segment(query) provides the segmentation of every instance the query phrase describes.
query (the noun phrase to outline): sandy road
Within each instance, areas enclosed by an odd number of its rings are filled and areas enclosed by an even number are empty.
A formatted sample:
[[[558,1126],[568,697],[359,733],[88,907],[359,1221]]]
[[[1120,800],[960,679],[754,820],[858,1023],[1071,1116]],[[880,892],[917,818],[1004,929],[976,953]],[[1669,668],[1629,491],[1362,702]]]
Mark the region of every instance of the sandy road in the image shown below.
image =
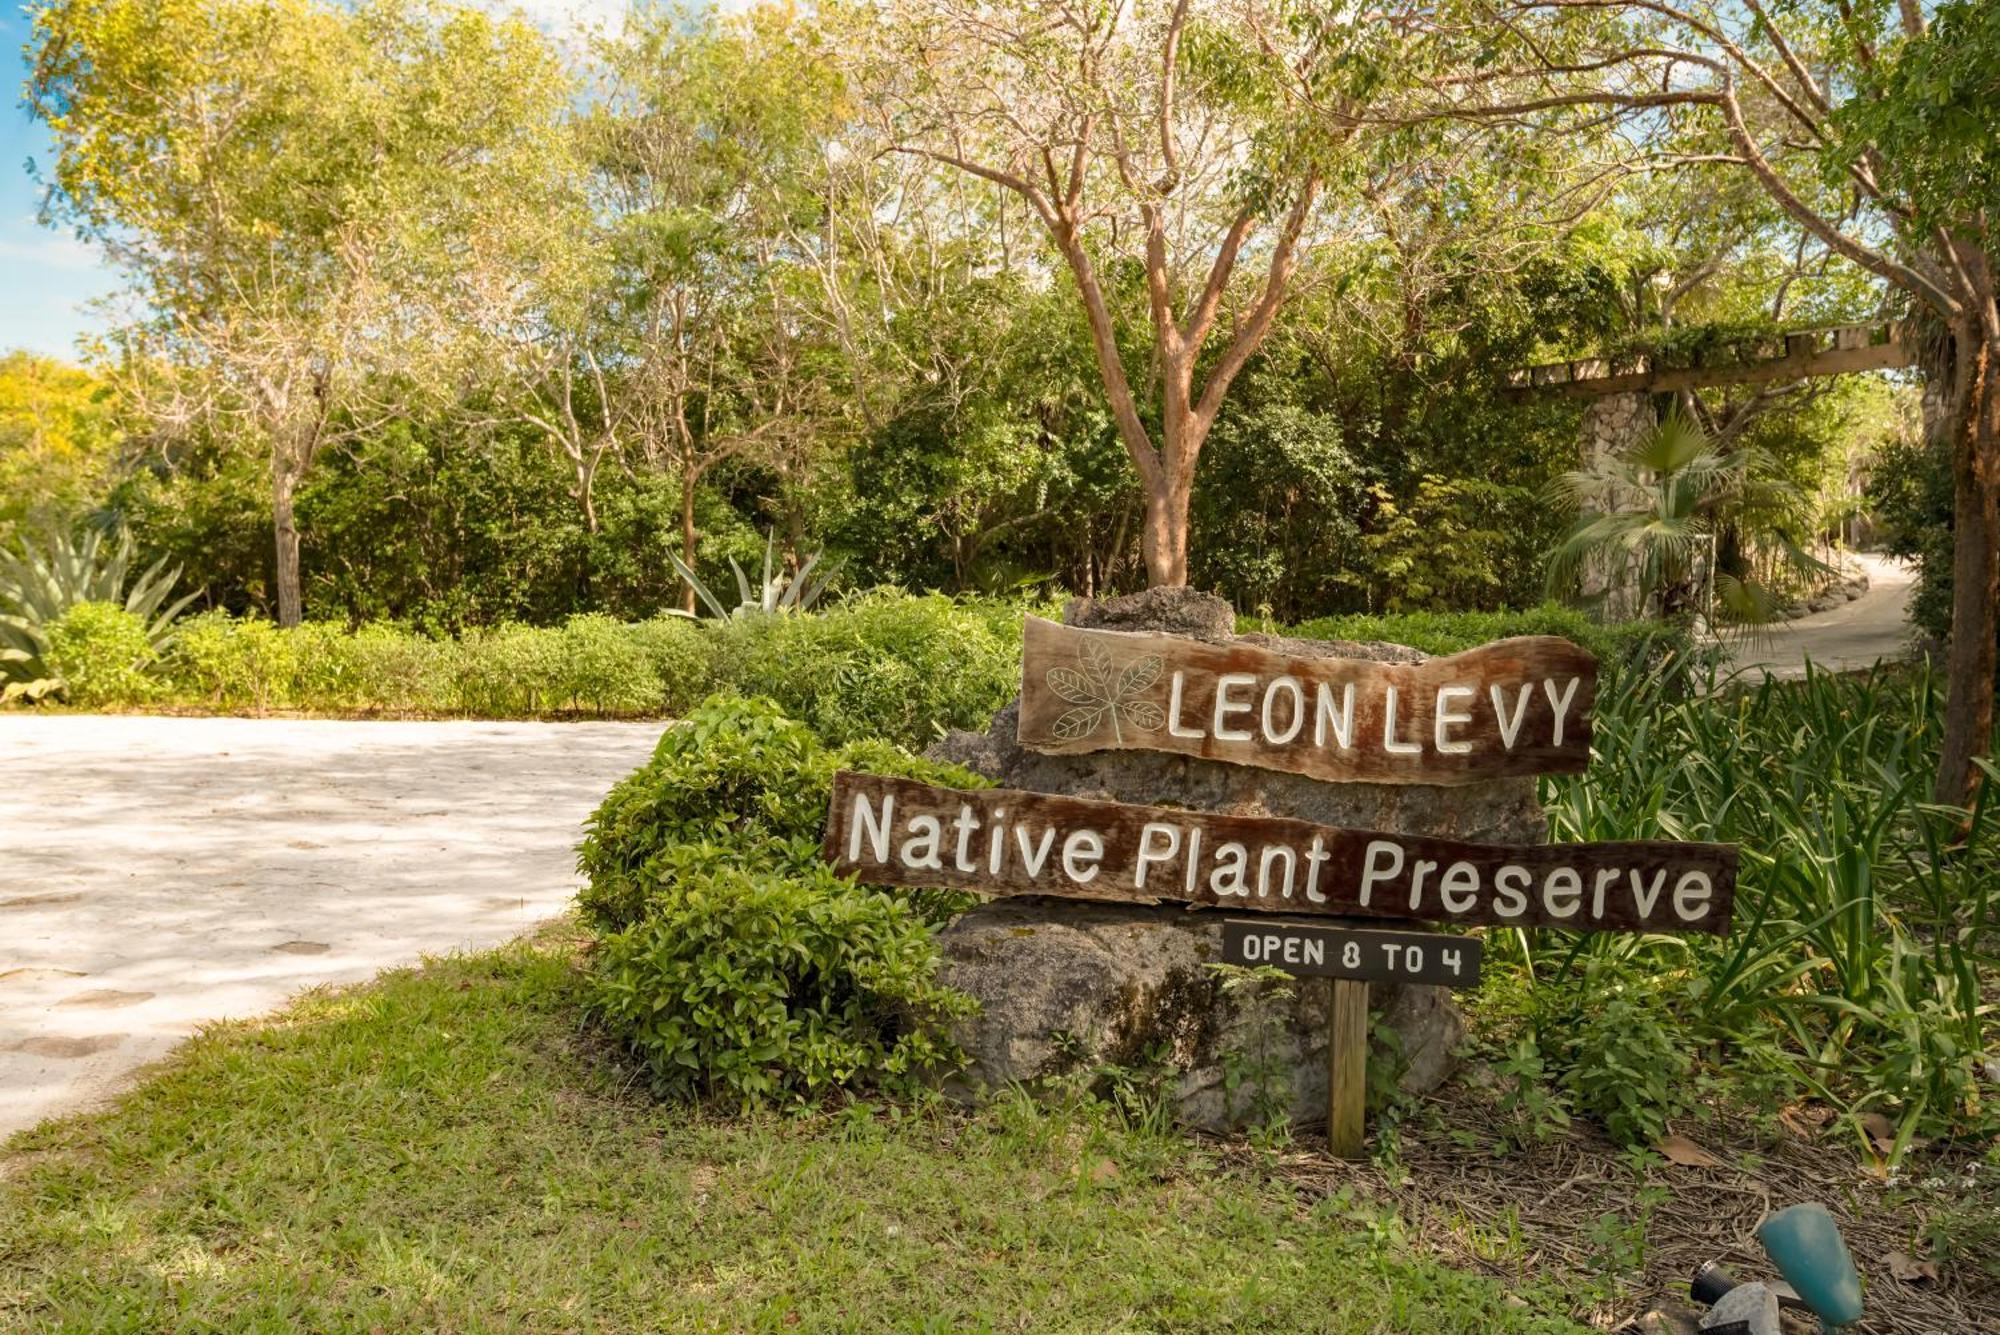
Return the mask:
[[[581,822],[611,784],[646,759],[662,728],[652,723],[365,722],[0,713],[0,770],[8,788],[0,809],[0,1135],[102,1098],[206,1021],[262,1014],[308,986],[356,981],[430,953],[497,944],[561,910],[576,888],[572,851]]]
[[[1882,557],[1864,554],[1855,557],[1871,577],[1868,590],[1859,598],[1831,611],[1731,636],[1733,665],[1783,678],[1804,676],[1807,658],[1817,667],[1837,672],[1864,669],[1885,658],[1898,658],[1907,652],[1913,633],[1907,619],[1914,580],[1914,569]]]

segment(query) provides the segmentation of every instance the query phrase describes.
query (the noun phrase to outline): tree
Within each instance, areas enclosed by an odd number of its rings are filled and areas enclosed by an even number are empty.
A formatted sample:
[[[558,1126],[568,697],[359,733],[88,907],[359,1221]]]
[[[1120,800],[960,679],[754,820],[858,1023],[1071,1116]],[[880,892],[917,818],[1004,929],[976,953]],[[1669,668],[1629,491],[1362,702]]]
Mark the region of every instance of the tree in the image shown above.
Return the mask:
[[[0,544],[22,530],[61,530],[101,496],[112,475],[119,444],[111,389],[88,371],[19,350],[0,358]]]
[[[1079,299],[1116,429],[1146,492],[1141,547],[1149,579],[1156,587],[1186,584],[1190,503],[1199,454],[1230,386],[1268,335],[1292,289],[1323,187],[1351,130],[1326,135],[1299,113],[1298,88],[1328,82],[1339,25],[1254,0],[1140,0],[1130,5],[1080,6],[1048,0],[972,5],[959,0],[885,0],[867,19],[880,20],[870,90],[889,147],[970,173],[1022,200],[1053,244]],[[1144,334],[1133,328],[1121,297],[1139,287],[1145,295]],[[1256,272],[1247,293],[1239,270]]]
[[[409,0],[371,0],[352,9],[313,1],[57,0],[36,14],[28,100],[56,143],[47,212],[97,243],[122,268],[145,315],[118,331],[125,382],[158,421],[230,424],[267,458],[280,623],[297,624],[303,614],[294,498],[314,459],[331,442],[405,410],[426,386],[450,384],[449,348],[464,275],[475,272],[504,218],[536,207],[538,156],[564,101],[564,82],[542,37],[524,24]]]
[[[814,355],[815,322],[805,309],[816,283],[802,276],[814,261],[800,246],[825,207],[816,188],[823,147],[839,107],[838,84],[829,66],[802,42],[787,14],[760,11],[734,20],[699,19],[666,10],[639,16],[605,50],[607,93],[582,128],[605,223],[605,310],[618,328],[606,351],[616,361],[613,421],[638,461],[671,468],[679,482],[682,561],[692,570],[697,558],[696,493],[705,476],[727,461],[751,454],[771,458],[829,418],[828,381],[841,373]],[[688,589],[684,609],[694,611],[694,592]]]
[[[1634,172],[1719,163],[1747,172],[1793,223],[1897,292],[1940,329],[1927,366],[1954,472],[1954,597],[1944,741],[1935,793],[1940,802],[1969,803],[1981,780],[1973,759],[1990,751],[2000,639],[2000,318],[1991,227],[2000,213],[1991,120],[2000,35],[1995,6],[1956,1],[1931,8],[1920,0],[1807,0],[1781,5],[1752,0],[1472,0],[1451,10],[1413,15],[1411,25],[1462,56],[1460,72],[1433,79],[1426,112],[1514,125],[1530,117],[1556,135],[1586,129],[1622,150],[1606,171]]]

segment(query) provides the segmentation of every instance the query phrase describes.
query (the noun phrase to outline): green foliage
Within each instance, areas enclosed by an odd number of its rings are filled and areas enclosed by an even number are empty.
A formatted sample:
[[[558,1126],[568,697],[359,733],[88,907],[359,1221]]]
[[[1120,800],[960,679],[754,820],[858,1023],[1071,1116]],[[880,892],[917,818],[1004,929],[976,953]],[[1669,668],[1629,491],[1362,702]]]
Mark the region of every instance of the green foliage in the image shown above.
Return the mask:
[[[1914,433],[1889,440],[1879,452],[1868,486],[1868,503],[1883,527],[1883,537],[1888,554],[1917,563],[1917,583],[1910,607],[1911,622],[1940,641],[1949,635],[1952,610],[1953,562],[1953,478],[1947,441],[1927,440]]]
[[[157,691],[157,684],[149,671],[157,653],[143,618],[113,602],[84,602],[73,605],[47,628],[46,665],[67,703],[86,707],[144,701]]]
[[[1667,660],[1684,661],[1693,654],[1686,629],[1662,622],[1601,623],[1574,609],[1550,604],[1519,612],[1416,613],[1387,616],[1359,614],[1322,618],[1282,629],[1282,633],[1303,638],[1403,644],[1431,654],[1451,654],[1502,638],[1529,635],[1553,635],[1567,638],[1593,653],[1606,668],[1641,667]],[[1281,629],[1249,618],[1238,618],[1240,631]]]
[[[767,700],[717,695],[665,732],[650,762],[614,787],[588,822],[578,864],[588,882],[578,901],[585,918],[604,933],[593,976],[593,1007],[611,1030],[635,1048],[661,1093],[756,1102],[814,1100],[834,1088],[877,1087],[899,1090],[951,1059],[943,1026],[966,1011],[966,1000],[936,985],[931,924],[964,907],[963,894],[877,891],[834,876],[816,855],[836,770],[857,769],[964,787],[982,782],[967,771],[918,759],[882,742],[857,742],[834,750]]]
[[[1222,1054],[1224,1108],[1230,1124],[1248,1128],[1254,1142],[1264,1147],[1277,1147],[1289,1142],[1294,1072],[1279,1056],[1290,1001],[1297,981],[1282,969],[1270,965],[1252,966],[1212,963],[1206,967],[1215,976],[1220,993],[1232,999],[1245,1016],[1245,1034]]]
[[[109,388],[90,372],[23,351],[0,354],[0,544],[22,531],[43,531],[65,527],[98,501],[111,483],[117,461],[119,438],[113,418],[114,406]]]
[[[1415,492],[1407,504],[1399,503],[1386,486],[1371,487],[1376,520],[1362,540],[1370,559],[1360,582],[1371,591],[1380,590],[1379,607],[1389,613],[1475,605],[1506,594],[1496,558],[1509,537],[1492,524],[1508,503],[1520,497],[1521,490],[1475,480],[1455,480],[1428,473],[1418,480]]]
[[[732,621],[715,627],[723,682],[747,693],[768,696],[831,744],[877,737],[920,749],[951,728],[981,728],[1018,691],[1022,604],[1011,602],[955,601],[938,594],[921,597],[885,590],[858,596],[815,616]]]
[[[600,940],[593,972],[592,1009],[644,1062],[657,1092],[672,1097],[712,1098],[747,1106],[776,1102],[813,1102],[836,1089],[873,1088],[900,1095],[956,1060],[945,1027],[971,1011],[972,1001],[936,982],[937,947],[929,926],[905,902],[836,877],[824,864],[773,871],[724,866],[680,871],[651,890],[641,920]]]
[[[189,618],[183,626],[167,664],[170,679],[177,692],[203,706],[225,711],[248,709],[260,711],[293,703],[300,635],[279,630],[273,623],[259,619],[238,620],[225,612],[213,611]],[[334,676],[331,661],[322,655],[312,660],[322,681]],[[323,642],[318,647],[324,650],[332,646]]]
[[[0,549],[0,684],[0,700],[41,699],[62,689],[62,673],[49,662],[55,626],[73,609],[89,604],[109,604],[124,610],[137,621],[154,657],[172,642],[174,622],[195,595],[167,602],[180,571],[166,569],[163,557],[127,583],[135,549],[129,532],[121,529],[108,548],[104,532],[94,530],[56,536],[45,544],[23,541],[18,553]],[[100,704],[112,701],[100,693],[113,690],[117,682],[129,680],[133,663],[106,640],[118,661],[88,666],[81,655],[98,640],[85,637],[69,644],[69,668],[90,674]]]
[[[742,566],[731,556],[727,561],[736,581],[738,600],[733,607],[726,604],[677,553],[667,553],[677,575],[717,619],[812,611],[827,590],[830,573],[813,580],[812,572],[823,554],[816,553],[802,561],[796,571],[774,570],[775,534],[774,529],[766,538],[760,583],[754,589]]]
[[[2000,10],[1983,0],[1943,0],[1931,13],[1925,34],[1894,42],[1890,61],[1872,57],[1859,65],[1860,85],[1866,95],[1853,97],[1841,106],[1835,121],[1844,134],[1829,156],[1828,175],[1832,179],[1864,156],[1888,174],[1886,184],[1904,193],[1914,203],[1923,227],[1973,231],[1979,218],[2000,206],[2000,155],[1992,131],[1992,110],[2000,98]]]
[[[1599,696],[1590,773],[1543,782],[1557,840],[1668,838],[1736,842],[1742,855],[1733,929],[1727,937],[1645,938],[1526,931],[1493,937],[1499,964],[1511,949],[1538,987],[1575,995],[1568,1003],[1596,1030],[1607,1000],[1589,983],[1596,969],[1627,968],[1670,991],[1631,993],[1621,1014],[1629,1034],[1601,1033],[1607,1057],[1572,1051],[1571,1059],[1625,1068],[1671,1061],[1647,1017],[1657,1001],[1674,1018],[1683,1043],[1712,1043],[1761,1070],[1780,1068],[1796,1083],[1851,1112],[1880,1111],[1898,1127],[1897,1157],[1912,1136],[1990,1134],[2000,1127],[2000,1112],[1981,1091],[1978,1067],[1997,1010],[1989,995],[2000,923],[2000,806],[1988,796],[1972,811],[1941,809],[1928,800],[1942,728],[1941,685],[1926,672],[1807,679],[1715,694],[1717,685],[1665,669],[1614,676]],[[1597,1106],[1637,1129],[1661,1100],[1644,1093],[1633,1106]]]
[[[1802,574],[1826,569],[1801,548],[1795,526],[1802,516],[1804,497],[1779,474],[1771,458],[1752,446],[1725,450],[1696,423],[1676,410],[1625,451],[1564,475],[1555,490],[1576,518],[1549,556],[1548,587],[1551,596],[1573,596],[1593,566],[1604,570],[1609,588],[1595,598],[1635,589],[1638,609],[1670,618],[1701,609],[1700,559],[1712,552],[1725,532],[1764,551],[1780,553]],[[1744,571],[1713,571],[1716,620],[1767,622],[1776,610],[1778,596]]]
[[[639,919],[655,886],[672,882],[682,871],[725,863],[769,871],[801,870],[815,864],[835,771],[846,769],[906,777],[953,787],[985,787],[983,779],[959,767],[926,761],[883,741],[862,740],[834,749],[767,699],[717,695],[702,702],[685,721],[666,730],[648,763],[615,786],[589,819],[579,851],[579,868],[588,881],[578,900],[587,920],[606,930],[619,930]],[[959,894],[929,893],[908,896],[926,912],[946,912],[965,901]]]
[[[1543,1051],[1551,1052],[1570,1108],[1595,1118],[1620,1145],[1651,1145],[1665,1133],[1668,1121],[1689,1105],[1694,1091],[1689,1037],[1671,1013],[1658,982],[1607,958],[1593,958],[1571,988],[1549,988],[1542,996],[1548,1007],[1536,1019],[1537,1042]]]

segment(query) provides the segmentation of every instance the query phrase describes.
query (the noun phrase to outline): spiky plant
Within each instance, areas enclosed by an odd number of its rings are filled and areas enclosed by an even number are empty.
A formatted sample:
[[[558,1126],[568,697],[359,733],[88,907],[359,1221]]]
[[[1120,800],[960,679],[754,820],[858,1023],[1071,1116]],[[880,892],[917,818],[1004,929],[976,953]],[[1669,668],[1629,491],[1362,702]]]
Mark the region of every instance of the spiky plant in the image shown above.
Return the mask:
[[[174,621],[197,595],[193,592],[168,602],[181,568],[166,569],[165,557],[155,562],[127,584],[136,549],[129,532],[121,528],[108,544],[105,533],[95,529],[53,536],[44,547],[23,539],[19,552],[0,549],[0,701],[37,700],[62,690],[63,680],[49,667],[50,629],[70,610],[84,603],[110,603],[140,618],[156,655],[172,643]]]
[[[1711,541],[1731,525],[1802,573],[1825,573],[1829,568],[1805,551],[1786,529],[1768,518],[1797,508],[1798,492],[1779,475],[1770,458],[1755,448],[1724,449],[1693,421],[1676,410],[1630,448],[1563,475],[1554,485],[1554,499],[1578,516],[1549,558],[1548,586],[1552,597],[1571,596],[1591,568],[1604,571],[1614,586],[1623,581],[1637,586],[1639,609],[1670,617],[1695,610],[1701,587],[1697,555],[1713,552]],[[1713,581],[1720,615],[1731,621],[1767,621],[1780,599],[1749,577],[1716,570]]]
[[[669,551],[668,556],[678,574],[716,618],[724,620],[752,615],[812,610],[825,593],[831,578],[830,570],[815,580],[811,576],[823,553],[816,553],[806,559],[795,574],[774,570],[775,529],[767,537],[761,582],[754,587],[743,569],[733,557],[728,559],[738,586],[738,603],[733,609],[726,605],[685,562]],[[692,615],[675,609],[674,615]]]

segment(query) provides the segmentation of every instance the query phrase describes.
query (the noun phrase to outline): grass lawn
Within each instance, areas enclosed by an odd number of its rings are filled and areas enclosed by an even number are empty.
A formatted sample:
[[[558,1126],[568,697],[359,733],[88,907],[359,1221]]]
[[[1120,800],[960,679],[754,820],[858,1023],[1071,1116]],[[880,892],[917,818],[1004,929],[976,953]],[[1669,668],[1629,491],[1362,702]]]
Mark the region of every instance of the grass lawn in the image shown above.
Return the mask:
[[[1050,1110],[1007,1099],[976,1115],[857,1108],[799,1119],[713,1116],[653,1102],[575,1021],[573,942],[555,931],[536,941],[392,974],[363,987],[305,998],[277,1017],[207,1032],[112,1110],[23,1132],[0,1153],[0,1326],[30,1330],[965,1329],[1515,1332],[1575,1330],[1553,1285],[1515,1293],[1407,1250],[1391,1217],[1340,1192],[1311,1201],[1237,1154],[1219,1156],[1186,1139],[1124,1130],[1095,1105]]]

